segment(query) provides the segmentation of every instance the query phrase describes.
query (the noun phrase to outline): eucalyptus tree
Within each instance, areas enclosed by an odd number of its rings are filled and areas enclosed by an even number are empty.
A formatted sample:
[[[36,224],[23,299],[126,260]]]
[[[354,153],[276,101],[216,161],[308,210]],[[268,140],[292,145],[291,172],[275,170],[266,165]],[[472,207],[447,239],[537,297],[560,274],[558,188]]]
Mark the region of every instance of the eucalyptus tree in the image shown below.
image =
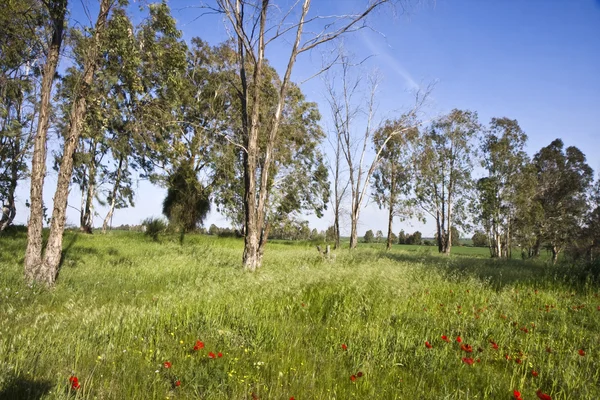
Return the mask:
[[[519,192],[519,180],[524,178],[529,158],[524,151],[527,137],[520,127],[517,121],[506,118],[493,118],[488,129],[484,134],[481,144],[481,150],[482,156],[481,163],[488,175],[477,182],[478,199],[477,203],[478,219],[488,236],[490,253],[492,257],[510,258],[514,232],[514,224],[517,213],[518,197],[523,194]]]
[[[576,147],[572,146],[565,148],[562,139],[556,139],[533,156],[533,162],[537,175],[537,194],[535,198],[541,210],[542,216],[537,222],[536,229],[538,237],[535,253],[539,255],[539,249],[542,243],[547,242],[552,253],[552,263],[556,262],[559,254],[577,235],[578,228],[583,225],[585,216],[588,210],[588,192],[593,181],[593,169],[587,164],[585,155]]]
[[[12,1],[5,4],[0,17],[0,198],[2,209],[0,224],[0,232],[11,224],[16,214],[15,192],[19,181],[26,177],[28,172],[27,161],[35,130],[35,121],[37,106],[37,72],[34,66],[43,53],[42,43],[38,37],[43,28],[43,9],[41,3],[33,0],[25,0],[17,2]]]
[[[70,112],[67,133],[65,137],[64,145],[54,200],[50,230],[43,261],[40,247],[33,259],[38,261],[28,264],[26,260],[25,270],[26,276],[31,280],[35,280],[50,285],[54,284],[57,276],[62,253],[62,244],[66,215],[66,210],[69,191],[73,170],[73,158],[81,133],[87,107],[88,98],[96,70],[101,59],[102,42],[105,38],[108,16],[112,8],[117,4],[117,0],[101,0],[97,19],[89,37],[87,37],[85,49],[82,53],[83,57],[82,72]],[[41,242],[41,228],[37,239]],[[119,2],[125,4],[125,0]],[[34,183],[32,177],[32,188]]]
[[[291,86],[291,75],[298,56],[333,40],[350,31],[355,31],[365,26],[364,21],[368,14],[389,1],[379,0],[370,1],[362,10],[344,15],[327,16],[309,15],[311,1],[294,2],[289,10],[282,10],[268,0],[216,0],[216,10],[224,15],[234,39],[237,56],[236,65],[241,89],[238,93],[240,106],[241,133],[242,141],[235,144],[243,147],[244,193],[243,197],[245,246],[242,261],[244,268],[253,271],[261,265],[264,248],[268,235],[267,223],[273,178],[271,174],[274,161],[274,151],[280,130],[287,93]],[[260,120],[262,105],[263,72],[266,67],[266,52],[275,41],[289,39],[291,43],[287,64],[274,99],[275,106],[269,120]],[[268,132],[261,141],[261,132]]]
[[[454,225],[463,226],[467,225],[467,206],[473,185],[471,174],[475,164],[475,151],[473,141],[481,128],[475,112],[454,109],[448,114],[437,119],[424,131],[419,140],[419,144],[414,153],[413,162],[415,169],[414,201],[423,214],[433,217],[436,223],[436,237],[439,253],[450,254],[452,243],[452,229]]]
[[[409,200],[412,178],[412,165],[411,161],[413,148],[419,134],[417,126],[408,126],[407,130],[402,124],[406,122],[402,119],[391,121],[386,121],[373,135],[373,143],[375,148],[382,148],[379,164],[373,174],[372,184],[374,189],[373,197],[380,208],[388,208],[388,228],[386,249],[391,249],[393,242],[393,221],[395,217],[405,218],[411,214]],[[382,146],[386,139],[391,136],[386,146]],[[392,135],[393,132],[400,132],[400,134]]]

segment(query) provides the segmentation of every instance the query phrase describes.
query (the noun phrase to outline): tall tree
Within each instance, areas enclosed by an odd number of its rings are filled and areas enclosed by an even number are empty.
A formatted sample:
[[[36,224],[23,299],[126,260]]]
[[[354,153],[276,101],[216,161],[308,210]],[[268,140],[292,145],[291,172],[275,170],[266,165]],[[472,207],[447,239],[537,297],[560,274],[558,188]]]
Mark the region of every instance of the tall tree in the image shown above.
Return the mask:
[[[536,253],[539,253],[539,248],[543,242],[547,242],[552,252],[552,262],[556,263],[559,254],[572,239],[576,237],[578,228],[582,225],[587,211],[588,203],[587,195],[593,180],[593,171],[587,163],[585,155],[576,147],[570,146],[565,149],[562,140],[556,139],[549,145],[543,148],[534,156],[533,161],[537,174],[537,194],[536,199],[539,204],[543,214],[536,227],[538,238],[536,245]]]
[[[81,133],[91,86],[97,66],[100,60],[102,43],[110,9],[116,4],[116,0],[101,0],[98,17],[84,54],[83,70],[77,93],[70,112],[68,132],[66,136],[55,195],[49,236],[43,262],[29,268],[26,264],[26,274],[35,280],[48,285],[53,285],[57,276],[62,254],[62,244],[66,215],[66,210],[70,183],[73,171],[73,158]]]
[[[527,137],[520,127],[517,121],[506,118],[492,118],[489,128],[484,134],[481,145],[482,157],[481,164],[487,172],[488,176],[480,179],[477,183],[479,221],[488,235],[490,253],[492,257],[510,258],[514,231],[514,221],[516,217],[519,192],[519,180],[526,176],[525,172],[529,159],[523,149],[526,143]]]
[[[40,89],[40,100],[36,134],[34,140],[34,147],[31,168],[30,191],[30,214],[28,226],[27,245],[24,263],[26,279],[30,281],[40,281],[50,283],[54,282],[54,276],[50,277],[42,264],[42,232],[44,211],[43,207],[43,189],[46,165],[46,145],[50,111],[50,101],[55,74],[59,59],[63,36],[67,6],[67,0],[52,0],[44,3],[47,13],[47,30],[51,37],[45,50],[45,60],[42,69],[42,81]]]
[[[304,53],[332,40],[349,31],[360,29],[366,16],[375,9],[386,3],[387,0],[373,0],[360,12],[342,16],[329,17],[334,19],[322,23],[327,17],[308,17],[311,0],[302,0],[300,12],[296,14],[293,9],[282,13],[280,18],[276,19],[271,16],[277,7],[270,7],[270,0],[216,0],[218,10],[225,15],[234,35],[236,42],[238,72],[241,83],[240,95],[243,142],[238,144],[243,145],[244,187],[244,224],[245,244],[242,262],[245,269],[253,271],[260,266],[268,233],[266,229],[271,167],[273,162],[273,152],[279,132],[285,100],[290,86],[292,72],[298,55]],[[276,98],[276,104],[272,119],[261,123],[260,119],[261,101],[261,90],[265,65],[266,48],[276,40],[290,37],[292,43],[286,68]],[[322,25],[316,29],[318,33],[310,36],[305,34],[305,25],[316,22]],[[268,125],[265,146],[259,146],[260,129],[263,124]],[[290,19],[296,15],[298,19],[291,23]],[[293,8],[300,3],[295,2]]]
[[[418,137],[418,127],[409,126],[407,130],[397,124],[403,123],[401,119],[393,121],[386,121],[383,126],[378,129],[373,136],[373,143],[375,148],[382,148],[383,142],[395,131],[402,133],[393,136],[383,148],[380,158],[381,160],[373,175],[374,199],[380,208],[388,208],[388,229],[386,250],[391,249],[393,242],[393,219],[397,217],[404,218],[410,215],[408,196],[411,186],[412,165],[411,160],[414,142]]]
[[[452,225],[464,226],[467,222],[467,205],[469,193],[473,185],[471,177],[471,172],[474,166],[475,150],[472,142],[475,138],[480,128],[475,112],[454,109],[448,114],[434,121],[421,137],[413,159],[415,167],[415,202],[421,209],[423,213],[433,217],[436,223],[436,236],[439,253],[450,254],[452,243]]]

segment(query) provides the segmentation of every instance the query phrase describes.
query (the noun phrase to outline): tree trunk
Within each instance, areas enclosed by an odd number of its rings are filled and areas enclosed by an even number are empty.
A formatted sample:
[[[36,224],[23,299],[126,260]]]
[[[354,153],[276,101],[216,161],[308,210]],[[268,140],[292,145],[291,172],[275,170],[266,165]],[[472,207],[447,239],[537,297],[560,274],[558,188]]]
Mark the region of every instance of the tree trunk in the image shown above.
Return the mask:
[[[354,213],[354,209],[351,216],[351,226],[350,245],[350,249],[354,249],[357,247],[358,239],[357,232],[358,216]]]
[[[388,228],[387,241],[386,250],[390,250],[392,248],[393,240],[392,236],[393,232],[392,229],[394,212],[393,207],[392,201],[390,201],[389,211],[388,216]]]
[[[93,221],[93,200],[95,196],[96,169],[95,152],[96,150],[94,145],[91,150],[92,158],[88,171],[88,181],[86,197],[85,204],[82,210],[82,216],[80,226],[80,231],[90,234],[92,233]]]
[[[340,233],[339,212],[339,202],[336,206],[335,214],[334,227],[334,234],[335,238],[334,249],[336,249],[340,248]]]
[[[0,221],[0,232],[4,231],[7,227],[11,225],[16,215],[16,207],[14,194],[16,190],[18,177],[18,172],[16,169],[17,164],[15,163],[13,164],[11,180],[8,190],[7,197],[7,203],[3,204],[2,211],[2,215]]]
[[[105,234],[107,230],[109,223],[112,218],[114,211],[115,207],[118,188],[120,184],[121,175],[122,171],[123,157],[120,157],[117,171],[117,175],[115,181],[111,195],[111,201],[109,210],[103,222],[102,233]]]
[[[84,72],[79,92],[76,97],[71,110],[69,130],[65,139],[63,155],[61,162],[54,202],[49,238],[46,247],[44,262],[44,268],[48,275],[46,280],[47,284],[53,284],[57,276],[62,256],[62,244],[70,182],[73,170],[73,156],[77,147],[85,113],[87,108],[87,98],[95,72],[100,51],[100,36],[105,29],[110,6],[112,0],[102,0],[94,34],[95,44],[91,47],[84,64]]]
[[[555,265],[557,261],[559,253],[560,253],[560,248],[556,246],[553,245],[551,248],[552,256],[552,264]]]
[[[37,131],[34,141],[34,150],[32,160],[30,184],[30,215],[28,225],[27,245],[24,262],[25,277],[27,281],[39,281],[50,285],[54,280],[42,264],[42,239],[43,217],[43,189],[46,165],[46,143],[50,110],[50,100],[55,72],[59,59],[61,45],[63,36],[64,22],[67,4],[67,0],[58,0],[52,3],[52,7],[49,11],[52,19],[53,27],[53,34],[43,71],[39,114]]]

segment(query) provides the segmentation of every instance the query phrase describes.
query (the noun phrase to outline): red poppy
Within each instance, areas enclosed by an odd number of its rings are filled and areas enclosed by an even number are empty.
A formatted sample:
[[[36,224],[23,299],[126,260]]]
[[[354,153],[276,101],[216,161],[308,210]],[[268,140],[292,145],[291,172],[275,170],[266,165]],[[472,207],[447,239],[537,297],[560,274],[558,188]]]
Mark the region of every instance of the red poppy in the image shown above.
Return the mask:
[[[171,362],[167,361],[166,360],[163,364],[164,368],[171,368],[172,365]]]
[[[521,396],[521,393],[519,391],[515,390],[513,392],[513,396],[515,400],[523,400]]]
[[[181,385],[180,379],[179,381],[178,379],[175,383],[175,386],[178,387]]]
[[[472,346],[468,344],[464,344],[462,345],[461,346],[461,350],[466,351],[464,352],[471,353],[473,351]]]
[[[204,343],[202,341],[198,340],[197,339],[195,346],[194,345],[194,350],[197,351],[203,348],[204,348]]]
[[[547,394],[542,392],[540,388],[539,390],[536,391],[536,393],[537,397],[542,400],[552,400],[551,396]]]
[[[222,358],[223,356],[223,355],[220,351],[217,355],[218,358]]]
[[[519,329],[525,333],[529,333],[529,332],[528,328],[524,327],[523,327]]]
[[[456,340],[458,343],[462,343],[462,339],[459,335],[456,339]]]
[[[510,360],[511,358],[511,356],[507,354],[504,355],[506,356],[504,356],[506,360]]]
[[[450,341],[446,335],[443,335],[442,334],[441,339],[447,342],[451,342]]]
[[[428,349],[431,349],[432,347],[432,345],[427,341],[426,340],[425,345]]]
[[[70,384],[71,382],[71,388],[74,390],[76,390],[80,388],[80,383],[79,385],[78,379],[76,376],[72,376],[69,379]]]
[[[216,356],[213,352],[209,352],[208,357],[209,358],[213,359],[217,357]]]
[[[344,351],[348,349],[346,348],[348,348],[346,344],[342,344],[341,347]]]
[[[579,355],[583,357],[584,356],[586,355],[585,351],[583,349],[579,349],[578,352]]]
[[[539,375],[537,371],[533,370],[532,371],[532,376],[537,377]]]
[[[522,364],[522,360],[520,358],[516,358],[515,361],[517,364]]]
[[[289,400],[295,400],[295,399],[292,395]]]
[[[353,382],[357,381],[355,380],[357,379],[355,375],[351,375],[350,380]]]
[[[360,378],[364,375],[363,374],[360,370],[357,374],[357,377]]]
[[[493,349],[496,350],[498,350],[499,346],[493,341],[490,341],[491,344]]]
[[[474,362],[473,358],[469,358],[465,357],[461,359],[463,360],[462,361],[467,364],[470,365],[472,365]]]

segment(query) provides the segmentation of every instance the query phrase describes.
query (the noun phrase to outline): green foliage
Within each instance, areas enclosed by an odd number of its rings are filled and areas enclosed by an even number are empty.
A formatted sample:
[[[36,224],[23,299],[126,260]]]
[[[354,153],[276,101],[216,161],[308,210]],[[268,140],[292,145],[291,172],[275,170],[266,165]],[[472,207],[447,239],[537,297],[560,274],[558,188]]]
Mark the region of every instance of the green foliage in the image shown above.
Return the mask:
[[[157,218],[149,217],[142,222],[142,226],[145,227],[145,232],[144,230],[145,235],[151,237],[154,241],[158,241],[159,235],[165,232],[167,228],[167,225],[163,219]]]
[[[167,189],[167,195],[163,202],[163,214],[169,219],[169,224],[184,232],[192,232],[202,224],[207,215],[210,210],[210,204],[209,195],[206,188],[202,187],[193,168],[186,164],[182,164],[173,175],[169,177]]]
[[[478,247],[487,247],[488,245],[488,238],[486,234],[484,232],[480,231],[476,231],[472,237],[473,246]]]
[[[572,266],[544,266],[532,261],[511,260],[501,263],[490,259],[485,249],[460,247],[449,257],[438,257],[435,248],[397,246],[385,253],[382,245],[359,245],[355,252],[337,251],[335,263],[323,259],[310,244],[270,244],[260,275],[248,274],[237,268],[244,240],[190,234],[184,247],[179,245],[176,236],[163,235],[161,244],[146,240],[137,232],[113,232],[92,237],[68,233],[59,284],[51,291],[23,283],[21,260],[25,245],[25,234],[0,238],[0,292],[0,399],[32,398],[32,391],[42,388],[37,397],[52,400],[102,398],[108,400],[132,399],[201,398],[216,400],[251,398],[252,391],[261,399],[394,399],[452,399],[469,392],[469,398],[509,399],[517,388],[526,400],[536,398],[535,391],[541,388],[555,399],[600,399],[600,387],[597,383],[600,331],[600,313],[596,309],[597,282],[585,279],[580,268]],[[474,348],[468,356],[455,341],[458,335]],[[71,374],[78,376],[82,388],[69,392]],[[461,361],[464,356],[482,360],[469,367]],[[202,340],[206,348],[194,352],[195,341]],[[210,351],[223,354],[222,358],[208,359]],[[349,378],[360,371],[364,375],[353,383]],[[499,350],[492,350],[490,339],[499,345]],[[453,343],[444,342],[440,335],[447,335]],[[170,369],[163,368],[164,361],[173,363]]]
[[[367,230],[364,237],[364,242],[367,243],[373,243],[375,238],[375,236],[372,230]]]

